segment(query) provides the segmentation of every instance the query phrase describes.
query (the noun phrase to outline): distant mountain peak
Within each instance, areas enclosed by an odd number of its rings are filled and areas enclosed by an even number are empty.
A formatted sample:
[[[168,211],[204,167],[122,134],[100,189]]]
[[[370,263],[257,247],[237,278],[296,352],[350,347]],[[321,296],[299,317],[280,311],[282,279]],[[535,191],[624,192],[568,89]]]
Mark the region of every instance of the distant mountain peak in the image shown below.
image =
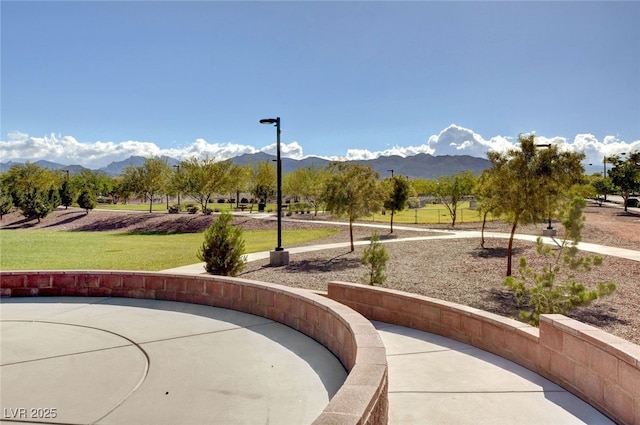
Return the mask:
[[[468,155],[449,155],[435,156],[425,153],[420,153],[413,156],[402,157],[398,155],[382,156],[374,159],[347,161],[371,166],[376,171],[383,177],[389,175],[389,170],[394,170],[395,174],[404,175],[410,178],[424,178],[429,179],[454,174],[465,171],[471,171],[478,173],[489,167],[489,161],[485,159]],[[299,168],[314,165],[325,166],[333,161],[314,156],[310,156],[299,160],[290,158],[282,158],[282,169],[285,174],[294,171]],[[95,170],[113,176],[121,174],[126,168],[132,165],[137,166],[143,165],[145,158],[140,156],[132,156],[124,160],[111,162],[108,166]],[[232,158],[233,163],[241,165],[275,160],[276,156],[262,152],[250,154],[245,154]],[[43,160],[34,163],[42,167],[57,170],[69,169],[71,174],[80,173],[84,167],[73,165],[65,165]],[[17,162],[0,163],[0,171],[5,171]],[[177,159],[164,156],[170,165],[180,164]]]

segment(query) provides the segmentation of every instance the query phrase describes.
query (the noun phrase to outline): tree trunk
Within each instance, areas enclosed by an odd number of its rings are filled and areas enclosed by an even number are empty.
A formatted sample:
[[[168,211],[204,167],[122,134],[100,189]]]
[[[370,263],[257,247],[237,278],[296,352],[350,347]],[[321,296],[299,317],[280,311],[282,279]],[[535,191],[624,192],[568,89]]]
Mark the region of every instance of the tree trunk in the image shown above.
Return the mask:
[[[483,221],[481,231],[481,246],[484,250],[485,246],[484,232],[486,224],[486,220],[488,213],[488,211],[485,211],[483,217]]]
[[[507,255],[508,259],[507,262],[507,271],[506,276],[511,276],[512,274],[512,255],[513,241],[518,221],[518,217],[516,214],[512,228],[509,241]]]

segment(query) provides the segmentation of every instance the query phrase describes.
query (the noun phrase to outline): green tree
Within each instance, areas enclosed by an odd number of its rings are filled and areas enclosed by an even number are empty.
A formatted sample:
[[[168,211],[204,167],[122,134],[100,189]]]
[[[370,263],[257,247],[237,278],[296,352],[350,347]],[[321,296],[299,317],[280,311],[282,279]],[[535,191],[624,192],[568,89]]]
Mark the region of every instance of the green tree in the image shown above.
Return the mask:
[[[173,175],[177,183],[177,187],[180,192],[188,196],[200,204],[203,212],[208,209],[208,205],[212,197],[217,193],[221,193],[227,190],[232,164],[231,160],[221,161],[215,161],[215,159],[209,157],[201,159],[192,158],[181,162],[179,167],[180,172]]]
[[[601,207],[606,197],[607,194],[613,192],[613,186],[610,178],[604,178],[598,174],[590,180],[590,184],[593,186],[596,196],[597,194],[596,200]]]
[[[634,192],[640,191],[640,152],[631,153],[624,161],[619,156],[614,156],[607,159],[607,162],[614,164],[613,168],[609,172],[612,183],[619,191],[624,200],[624,211],[627,212],[627,204],[628,200]]]
[[[246,265],[245,245],[242,235],[242,227],[232,225],[233,216],[229,213],[223,212],[205,232],[204,237],[205,239],[198,253],[198,258],[205,263],[205,268],[208,273],[216,274],[226,276],[235,276],[243,270]]]
[[[485,249],[485,242],[484,233],[488,214],[499,215],[502,213],[501,209],[500,194],[499,190],[500,186],[499,182],[495,180],[500,177],[495,173],[492,173],[490,169],[485,169],[479,176],[476,184],[474,193],[479,202],[478,210],[483,219],[481,231],[481,247]]]
[[[125,169],[122,177],[124,181],[125,186],[130,188],[141,197],[149,201],[149,212],[152,212],[154,199],[159,195],[163,195],[166,190],[171,170],[166,159],[155,157],[153,158],[145,158],[142,166],[131,165]]]
[[[261,163],[255,164],[251,167],[250,186],[250,191],[255,198],[259,200],[259,202],[264,204],[275,195],[277,188],[276,166],[269,162],[263,162]]]
[[[8,194],[0,187],[0,221],[3,217],[3,216],[12,212],[14,208],[13,201],[10,195]]]
[[[65,209],[72,205],[75,199],[75,195],[73,191],[72,185],[69,179],[65,179],[62,183],[59,191],[60,195],[61,205],[65,206]]]
[[[383,205],[385,209],[391,211],[390,224],[390,233],[393,233],[393,220],[395,212],[404,210],[407,206],[408,199],[413,194],[411,185],[408,179],[404,176],[394,176],[384,180],[383,183],[387,188],[388,197],[384,200]]]
[[[526,258],[522,257],[518,268],[519,278],[508,276],[503,283],[515,294],[519,306],[523,308],[520,312],[520,317],[536,327],[539,323],[540,314],[556,313],[561,314],[580,306],[586,305],[598,298],[609,295],[615,291],[616,285],[612,282],[601,282],[596,289],[588,289],[577,281],[575,273],[592,271],[592,266],[602,265],[602,258],[598,256],[588,256],[580,255],[577,245],[581,238],[581,231],[584,225],[583,209],[587,202],[581,197],[575,197],[570,204],[567,212],[563,217],[562,222],[566,229],[565,236],[559,250],[553,253],[551,247],[543,245],[541,237],[537,239],[537,253],[549,260],[547,264],[543,266],[541,271],[537,272],[530,268]]]
[[[475,178],[472,172],[466,171],[452,175],[440,177],[437,181],[434,194],[438,197],[439,201],[446,207],[450,214],[452,227],[454,227],[456,222],[458,205],[464,196],[471,195],[474,189],[475,183]]]
[[[39,222],[51,212],[54,208],[50,202],[48,194],[43,192],[40,188],[34,187],[23,196],[20,208],[24,216],[30,219],[35,219]]]
[[[58,183],[59,176],[50,170],[43,168],[31,163],[15,164],[9,170],[2,174],[1,184],[3,193],[11,197],[12,203],[19,208],[22,214],[29,219],[40,219],[45,217],[59,204],[58,189]]]
[[[536,144],[534,135],[521,136],[519,137],[520,149],[512,149],[505,153],[489,152],[488,157],[492,167],[488,171],[494,184],[495,195],[499,202],[499,209],[508,216],[511,229],[507,252],[507,276],[512,276],[512,263],[513,241],[518,224],[529,224],[548,220],[555,215],[559,206],[568,199],[571,187],[582,180],[584,170],[581,164],[584,154],[572,152],[560,152],[554,144],[541,149]]]
[[[81,172],[73,176],[72,180],[74,188],[78,192],[85,188],[90,188],[95,196],[101,195],[102,196],[107,196],[112,194],[114,187],[114,179],[104,173],[85,169],[84,168]]]
[[[324,189],[327,176],[327,169],[316,164],[309,165],[311,166],[299,168],[292,172],[285,175],[283,179],[283,191],[289,195],[293,196],[297,199],[303,200],[306,203],[313,206],[314,210],[314,215],[316,215],[322,203],[322,196]]]
[[[86,214],[88,214],[90,210],[94,209],[96,205],[96,196],[94,192],[89,187],[85,187],[80,193],[78,197],[78,205],[86,211]]]
[[[126,170],[123,175],[115,177],[113,180],[112,196],[114,204],[121,202],[126,205],[129,200],[135,193],[134,181],[130,179]]]
[[[389,256],[385,248],[379,239],[379,235],[377,231],[374,231],[372,235],[369,247],[365,248],[360,262],[367,268],[367,271],[362,278],[362,282],[371,285],[382,285],[386,280],[386,264],[389,259]]]
[[[230,193],[235,193],[236,202],[236,206],[238,206],[240,202],[240,193],[246,191],[248,186],[249,180],[251,173],[251,168],[245,165],[232,164],[228,174],[228,178],[226,181],[226,190]]]
[[[349,221],[349,227],[351,247],[351,252],[355,251],[353,235],[353,223],[357,218],[368,215],[382,208],[383,195],[380,190],[378,182],[379,174],[370,167],[355,163],[337,162],[331,164],[329,168],[329,174],[323,197],[327,210],[338,216],[347,216]]]
[[[435,192],[435,188],[436,182],[433,180],[429,180],[421,178],[416,178],[411,180],[411,185],[413,189],[417,196],[424,196],[431,195]]]

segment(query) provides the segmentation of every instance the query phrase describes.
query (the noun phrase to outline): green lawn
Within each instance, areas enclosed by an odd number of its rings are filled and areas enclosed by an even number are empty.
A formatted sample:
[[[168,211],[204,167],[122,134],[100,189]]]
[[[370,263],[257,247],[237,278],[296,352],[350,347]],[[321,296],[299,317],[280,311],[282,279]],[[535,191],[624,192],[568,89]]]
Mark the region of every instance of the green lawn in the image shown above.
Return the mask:
[[[74,232],[43,230],[0,230],[0,270],[70,270],[75,269],[138,270],[155,271],[199,262],[196,253],[204,240],[203,233],[171,234],[138,234],[113,231],[105,232]],[[276,246],[276,230],[271,230],[244,232],[246,253],[270,250]],[[338,231],[334,229],[309,229],[298,231],[282,231],[283,246],[293,245],[325,237]]]
[[[407,209],[395,213],[394,218],[394,223],[397,224],[409,223],[414,224],[447,224],[451,223],[451,217],[448,209],[443,204],[428,204],[423,207],[418,209]],[[463,202],[458,205],[457,212],[457,223],[481,222],[482,218],[477,209],[469,209],[469,202]],[[379,213],[368,217],[360,218],[364,221],[371,221],[383,223],[387,223],[391,220],[388,212],[384,215]],[[493,216],[489,213],[488,220],[494,220]],[[499,220],[499,217],[494,218]]]
[[[394,215],[394,223],[399,224],[447,224],[451,222],[451,217],[447,208],[442,204],[428,204],[423,207],[418,209],[408,209],[398,212]],[[469,202],[460,202],[457,211],[457,223],[481,222],[482,218],[477,209],[469,209]],[[110,205],[106,204],[98,205],[97,208],[115,210],[144,211],[148,211],[149,207],[148,203],[146,204],[120,204]],[[361,217],[359,221],[371,221],[381,223],[388,223],[390,219],[389,213],[384,215],[377,213],[367,217]],[[222,204],[214,203],[209,205],[209,208],[221,211],[233,211],[235,208],[235,204]],[[154,204],[153,209],[154,212],[167,212],[166,204]],[[276,209],[276,204],[267,204],[266,210],[272,212]],[[501,218],[490,215],[486,218],[490,221]],[[283,211],[288,211],[289,205],[283,205]],[[257,203],[252,211],[257,212]],[[296,218],[295,212],[290,218]],[[183,208],[186,203],[182,202]]]

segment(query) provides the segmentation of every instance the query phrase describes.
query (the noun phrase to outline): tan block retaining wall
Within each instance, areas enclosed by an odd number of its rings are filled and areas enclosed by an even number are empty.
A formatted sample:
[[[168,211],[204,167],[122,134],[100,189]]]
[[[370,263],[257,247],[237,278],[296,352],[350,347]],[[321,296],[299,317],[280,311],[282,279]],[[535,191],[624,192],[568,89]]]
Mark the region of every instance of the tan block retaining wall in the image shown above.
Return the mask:
[[[377,331],[368,320],[344,305],[309,291],[249,280],[206,275],[190,276],[146,272],[43,271],[39,272],[0,272],[0,293],[2,297],[45,296],[89,296],[143,298],[194,303],[236,310],[261,316],[288,325],[321,343],[339,359],[349,373],[345,382],[313,424],[352,425],[383,425],[388,423],[387,374],[386,351]]]
[[[640,425],[640,346],[619,338],[593,327],[558,314],[542,316],[539,329],[521,322],[473,308],[449,302],[393,290],[342,282],[330,282],[328,286],[328,297],[349,306],[369,319],[417,329],[440,335],[466,343],[510,360],[538,373],[563,387],[598,409],[619,424]]]

